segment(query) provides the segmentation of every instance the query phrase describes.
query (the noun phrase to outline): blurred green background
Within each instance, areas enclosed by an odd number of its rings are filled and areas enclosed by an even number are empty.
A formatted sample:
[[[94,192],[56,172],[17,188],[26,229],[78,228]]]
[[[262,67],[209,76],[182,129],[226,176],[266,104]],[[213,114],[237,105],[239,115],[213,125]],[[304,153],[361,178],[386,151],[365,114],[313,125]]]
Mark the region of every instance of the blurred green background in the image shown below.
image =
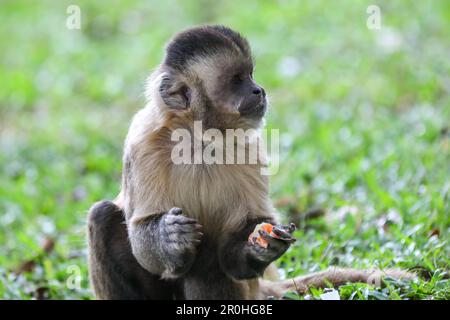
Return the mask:
[[[401,268],[416,270],[422,278],[414,282],[387,280],[387,287],[381,290],[365,284],[343,285],[337,290],[342,299],[449,299],[450,153],[450,1],[376,1],[381,9],[381,30],[368,30],[366,8],[374,1],[253,1],[1,1],[0,9],[0,299],[92,299],[87,280],[85,222],[87,209],[94,201],[113,198],[119,191],[122,146],[132,115],[144,105],[143,88],[145,79],[162,58],[164,43],[175,33],[189,26],[207,23],[221,23],[238,30],[250,40],[256,61],[255,79],[267,89],[271,104],[267,125],[281,130],[281,165],[278,174],[271,177],[271,194],[284,219],[297,222],[298,241],[278,263],[285,277],[323,269],[330,265],[358,267]],[[81,30],[66,29],[67,8],[72,3],[81,8]],[[287,295],[292,299],[319,299],[324,291],[312,289],[307,296]]]

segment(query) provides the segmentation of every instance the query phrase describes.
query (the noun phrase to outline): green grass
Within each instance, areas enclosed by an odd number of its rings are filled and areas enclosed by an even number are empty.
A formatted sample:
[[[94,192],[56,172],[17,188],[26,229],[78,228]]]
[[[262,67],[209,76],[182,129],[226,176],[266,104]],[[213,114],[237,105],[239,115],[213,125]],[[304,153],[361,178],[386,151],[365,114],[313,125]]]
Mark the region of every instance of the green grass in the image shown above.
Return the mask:
[[[251,41],[257,63],[255,77],[269,92],[271,104],[267,125],[281,130],[281,170],[271,178],[271,194],[285,220],[294,220],[300,227],[296,234],[298,241],[278,263],[286,277],[319,270],[331,265],[365,268],[402,268],[417,270],[423,278],[414,282],[387,280],[384,290],[364,284],[345,285],[338,288],[341,299],[449,299],[450,161],[450,3],[446,1],[378,1],[382,12],[382,29],[378,31],[366,29],[366,8],[372,1],[286,1],[218,1],[214,7],[203,1],[110,1],[76,1],[82,11],[82,31],[65,29],[66,7],[74,1],[3,1],[0,10],[0,299],[29,299],[41,296],[57,299],[92,299],[87,278],[85,228],[86,211],[95,200],[115,197],[119,189],[122,145],[132,115],[143,106],[143,81],[163,57],[163,46],[172,34],[188,26],[203,23],[223,23],[241,31]],[[12,272],[27,259],[37,262],[31,272],[16,275]],[[306,221],[301,213],[314,208],[327,209],[324,216]],[[49,253],[43,252],[42,243],[47,236],[55,240],[55,249]],[[80,287],[74,286],[72,267],[81,272]],[[305,298],[317,299],[324,291],[312,289]],[[290,293],[289,298],[304,298]]]

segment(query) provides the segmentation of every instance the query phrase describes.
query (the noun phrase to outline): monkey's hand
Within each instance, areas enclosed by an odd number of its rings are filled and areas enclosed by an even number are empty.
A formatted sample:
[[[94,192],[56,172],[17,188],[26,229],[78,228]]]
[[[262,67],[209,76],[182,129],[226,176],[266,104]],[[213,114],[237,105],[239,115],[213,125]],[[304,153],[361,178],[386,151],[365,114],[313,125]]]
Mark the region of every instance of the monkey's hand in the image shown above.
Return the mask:
[[[291,224],[286,226],[279,225],[274,227],[274,231],[276,231],[276,236],[269,234],[266,230],[262,229],[258,230],[259,235],[263,240],[262,242],[267,245],[261,245],[261,241],[249,242],[248,244],[250,247],[250,254],[257,260],[263,262],[269,263],[279,258],[283,254],[284,254],[289,247],[291,243],[295,242],[295,239],[291,236],[295,229],[295,225]]]
[[[195,259],[196,249],[200,243],[203,235],[202,230],[202,226],[194,219],[186,217],[182,213],[182,209],[174,207],[161,217],[159,225],[160,244],[164,255],[164,262],[166,269],[162,277],[171,277],[183,274],[191,267]]]
[[[257,220],[249,221],[245,227],[235,233],[229,235],[220,248],[219,258],[222,269],[228,276],[239,280],[256,278],[262,276],[267,266],[283,254],[295,240],[292,236],[295,227],[292,223],[288,226],[274,225],[268,219],[265,221]]]

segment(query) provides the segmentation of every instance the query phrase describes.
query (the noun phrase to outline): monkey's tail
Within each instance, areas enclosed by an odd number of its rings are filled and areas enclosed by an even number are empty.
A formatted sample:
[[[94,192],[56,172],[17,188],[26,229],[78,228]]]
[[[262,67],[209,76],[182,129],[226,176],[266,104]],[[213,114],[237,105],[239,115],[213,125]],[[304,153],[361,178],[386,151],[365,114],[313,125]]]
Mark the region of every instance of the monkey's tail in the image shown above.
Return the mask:
[[[329,287],[330,285],[337,286],[349,283],[367,283],[379,287],[383,286],[382,278],[387,277],[398,279],[402,279],[411,280],[417,278],[416,274],[406,271],[394,269],[381,270],[377,269],[371,270],[361,270],[357,269],[332,267],[327,270],[281,281],[260,280],[261,298],[266,299],[270,296],[277,298],[281,298],[286,292],[296,292],[301,295],[306,293],[310,287],[319,288]]]

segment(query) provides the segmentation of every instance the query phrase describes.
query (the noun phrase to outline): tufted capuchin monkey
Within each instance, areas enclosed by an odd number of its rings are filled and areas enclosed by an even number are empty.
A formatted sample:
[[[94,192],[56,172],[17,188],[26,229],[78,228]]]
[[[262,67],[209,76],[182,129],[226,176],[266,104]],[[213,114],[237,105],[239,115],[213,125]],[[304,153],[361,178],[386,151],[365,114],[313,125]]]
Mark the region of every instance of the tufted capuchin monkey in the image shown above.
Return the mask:
[[[239,33],[222,26],[201,26],[179,33],[167,44],[164,62],[150,75],[147,87],[148,105],[134,116],[124,147],[122,189],[115,201],[102,201],[94,204],[88,215],[89,266],[90,278],[96,297],[100,299],[264,299],[270,296],[281,297],[287,290],[305,292],[310,286],[321,287],[328,281],[336,285],[348,282],[367,282],[386,274],[396,277],[412,277],[409,273],[392,270],[382,272],[376,270],[332,269],[290,280],[278,281],[266,280],[273,268],[271,264],[287,250],[291,242],[276,238],[261,229],[260,235],[268,245],[248,242],[249,236],[260,223],[267,222],[291,233],[293,229],[280,226],[269,198],[267,176],[261,174],[261,169],[267,166],[264,155],[258,157],[256,162],[240,164],[197,163],[191,154],[192,163],[174,163],[173,152],[176,143],[171,135],[179,129],[192,134],[191,141],[195,141],[194,124],[200,120],[203,130],[214,129],[224,133],[229,129],[255,129],[256,139],[247,139],[239,146],[248,152],[260,139],[258,131],[262,125],[267,106],[266,92],[253,79],[253,63],[249,44]],[[199,145],[202,150],[209,145],[203,140]]]

